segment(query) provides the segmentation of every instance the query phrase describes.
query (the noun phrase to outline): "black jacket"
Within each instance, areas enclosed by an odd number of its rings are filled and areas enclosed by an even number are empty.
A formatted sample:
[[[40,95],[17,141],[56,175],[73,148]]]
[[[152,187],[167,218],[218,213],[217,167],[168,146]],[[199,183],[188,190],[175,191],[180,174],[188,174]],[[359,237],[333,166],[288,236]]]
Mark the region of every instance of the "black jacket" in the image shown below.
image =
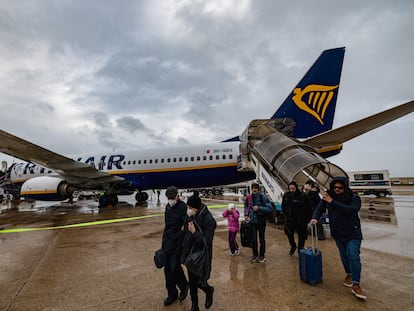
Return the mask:
[[[327,192],[333,199],[332,203],[328,203],[322,199],[314,212],[312,218],[319,219],[326,209],[328,210],[331,235],[333,238],[344,242],[355,239],[358,240],[362,240],[362,235],[359,215],[358,214],[361,207],[361,202],[360,197],[349,188],[347,177],[336,177],[330,184],[330,188]],[[333,189],[334,184],[339,182],[344,185],[345,189],[343,194],[339,196],[336,195]]]
[[[195,245],[195,249],[203,247],[203,235],[206,239],[207,244],[209,247],[210,261],[210,265],[209,270],[207,275],[210,275],[211,270],[212,250],[212,245],[214,234],[217,224],[211,213],[208,209],[206,205],[202,204],[201,208],[197,212],[193,219],[188,217],[187,218],[184,225],[184,233],[183,248],[181,256],[181,263],[183,263],[194,243]],[[193,235],[188,229],[188,222],[192,221],[195,220],[195,226],[196,230]],[[201,227],[202,233],[200,230]]]
[[[298,190],[292,193],[287,191],[283,196],[282,203],[282,210],[285,216],[286,222],[287,224],[296,226],[300,225],[303,226],[308,224],[311,218],[312,214],[312,209],[310,200],[308,196],[304,193]]]
[[[171,254],[175,253],[179,254],[181,251],[182,242],[184,234],[183,228],[186,217],[186,213],[187,209],[186,205],[183,201],[179,200],[174,206],[170,207],[168,203],[165,209],[165,227],[163,232],[162,243],[162,248],[166,253]]]

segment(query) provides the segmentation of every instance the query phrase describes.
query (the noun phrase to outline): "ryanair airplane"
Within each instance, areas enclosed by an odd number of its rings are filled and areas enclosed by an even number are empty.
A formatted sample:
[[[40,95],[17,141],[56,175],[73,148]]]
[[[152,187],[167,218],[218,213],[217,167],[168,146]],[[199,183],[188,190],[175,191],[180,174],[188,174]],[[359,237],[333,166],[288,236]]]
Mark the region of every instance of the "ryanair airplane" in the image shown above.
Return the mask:
[[[98,190],[104,193],[100,198],[100,206],[115,205],[118,201],[117,195],[136,193],[135,197],[137,201],[146,201],[148,196],[144,190],[165,188],[172,185],[182,189],[208,187],[237,183],[254,179],[255,173],[246,169],[238,170],[238,159],[240,155],[241,143],[238,135],[223,142],[201,145],[142,150],[119,151],[112,153],[98,153],[90,155],[76,155],[68,157],[49,150],[6,132],[0,129],[0,152],[27,161],[26,163],[16,163],[8,168],[4,180],[18,187],[22,196],[37,200],[64,200],[70,198],[76,190]],[[267,122],[273,126],[273,130],[290,139],[290,143],[306,146],[305,150],[319,155],[324,158],[337,154],[341,151],[344,142],[414,111],[414,100],[393,108],[337,129],[332,129],[345,48],[337,48],[324,51],[279,108]]]

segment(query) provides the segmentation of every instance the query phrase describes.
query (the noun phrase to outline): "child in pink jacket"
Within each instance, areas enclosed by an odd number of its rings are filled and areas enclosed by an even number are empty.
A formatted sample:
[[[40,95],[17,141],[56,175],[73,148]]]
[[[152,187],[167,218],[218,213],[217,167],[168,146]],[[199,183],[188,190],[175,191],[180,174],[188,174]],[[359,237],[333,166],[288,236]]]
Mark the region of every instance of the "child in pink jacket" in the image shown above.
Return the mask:
[[[239,254],[239,247],[236,241],[237,232],[239,231],[239,213],[237,209],[235,208],[235,204],[231,203],[230,202],[227,209],[223,211],[222,216],[228,218],[228,230],[229,234],[228,236],[230,252],[230,256],[234,256]]]

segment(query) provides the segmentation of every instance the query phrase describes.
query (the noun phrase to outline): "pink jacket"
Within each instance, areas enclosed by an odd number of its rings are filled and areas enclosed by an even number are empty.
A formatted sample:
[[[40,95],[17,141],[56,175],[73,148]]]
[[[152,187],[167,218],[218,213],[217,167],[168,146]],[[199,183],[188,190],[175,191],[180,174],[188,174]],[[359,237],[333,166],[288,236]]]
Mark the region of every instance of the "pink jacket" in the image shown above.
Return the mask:
[[[239,220],[238,222],[239,217],[239,213],[237,209],[232,209],[234,210],[230,211],[227,209],[223,211],[222,216],[228,218],[228,230],[232,232],[237,232],[239,229]]]

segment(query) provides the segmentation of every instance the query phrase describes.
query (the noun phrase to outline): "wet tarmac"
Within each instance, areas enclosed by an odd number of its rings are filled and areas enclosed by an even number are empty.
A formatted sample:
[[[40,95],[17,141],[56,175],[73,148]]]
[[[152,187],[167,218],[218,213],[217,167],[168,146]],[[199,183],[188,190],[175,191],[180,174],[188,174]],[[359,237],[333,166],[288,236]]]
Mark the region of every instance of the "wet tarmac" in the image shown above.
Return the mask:
[[[99,209],[96,201],[81,201],[74,204],[27,203],[23,202],[15,206],[8,204],[0,206],[0,310],[190,310],[190,298],[165,308],[162,303],[166,295],[163,271],[156,269],[153,263],[153,252],[160,247],[163,224],[162,215],[165,203],[161,194],[161,203],[153,195],[146,204],[135,204],[133,197],[122,197],[118,207]],[[220,216],[223,209],[232,198],[227,197],[219,201],[205,200],[218,222],[214,243],[211,284],[216,288],[213,305],[210,310],[373,310],[414,310],[414,299],[412,292],[414,284],[414,195],[398,195],[388,198],[380,199],[364,197],[361,213],[364,238],[361,256],[363,267],[362,286],[369,298],[364,303],[355,298],[348,289],[341,284],[344,274],[336,248],[332,239],[319,242],[323,255],[323,282],[313,286],[299,281],[297,252],[293,257],[288,255],[289,246],[281,225],[269,224],[266,233],[266,264],[250,263],[251,250],[243,247],[240,255],[235,257],[228,256],[226,221]],[[200,293],[200,306],[203,311],[204,295]]]

